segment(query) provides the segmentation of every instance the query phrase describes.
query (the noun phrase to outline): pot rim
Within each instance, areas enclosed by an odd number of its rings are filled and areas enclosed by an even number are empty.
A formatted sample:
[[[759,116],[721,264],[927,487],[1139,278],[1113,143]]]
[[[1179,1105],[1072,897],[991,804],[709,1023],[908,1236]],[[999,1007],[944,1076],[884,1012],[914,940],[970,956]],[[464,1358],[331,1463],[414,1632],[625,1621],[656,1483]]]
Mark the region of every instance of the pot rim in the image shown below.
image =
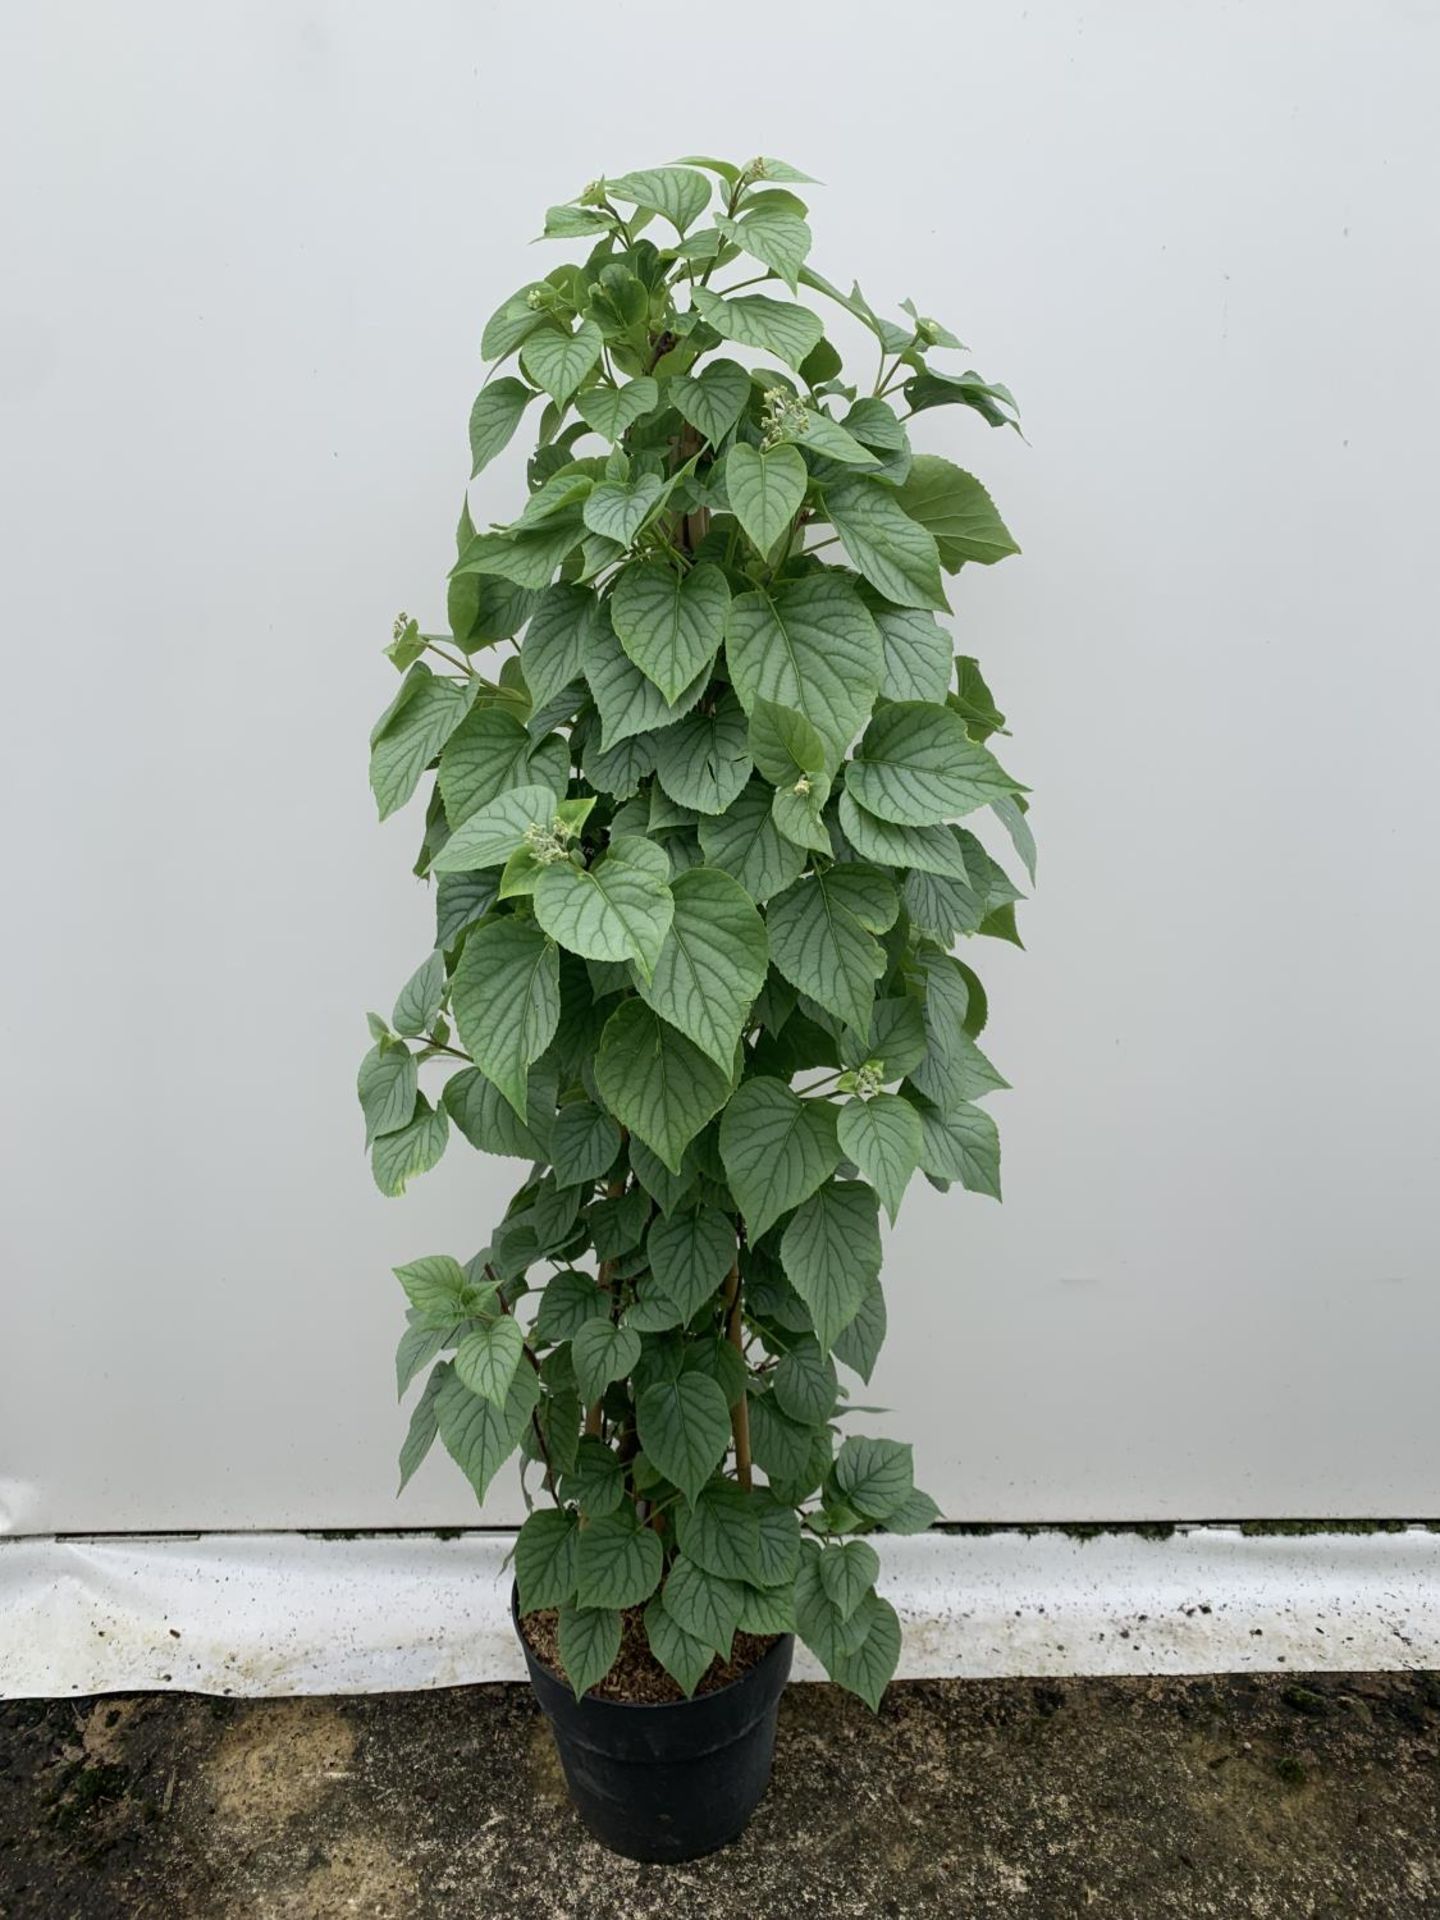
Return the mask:
[[[518,1599],[518,1582],[512,1578],[511,1593],[512,1622],[526,1658],[565,1690],[574,1704],[619,1711],[645,1714],[698,1706],[720,1698],[745,1685],[764,1672],[771,1662],[780,1656],[787,1644],[793,1645],[794,1633],[777,1634],[760,1659],[731,1681],[704,1693],[667,1701],[629,1701],[600,1696],[588,1691],[577,1699],[567,1676],[553,1668],[536,1653],[523,1634]]]

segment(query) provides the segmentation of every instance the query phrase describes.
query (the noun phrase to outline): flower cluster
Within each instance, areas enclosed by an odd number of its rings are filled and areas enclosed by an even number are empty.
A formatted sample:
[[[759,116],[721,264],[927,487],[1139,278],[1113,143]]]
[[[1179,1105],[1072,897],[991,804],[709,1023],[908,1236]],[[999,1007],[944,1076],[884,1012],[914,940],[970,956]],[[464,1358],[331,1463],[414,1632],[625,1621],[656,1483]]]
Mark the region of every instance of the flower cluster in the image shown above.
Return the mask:
[[[857,1068],[841,1076],[838,1085],[841,1090],[852,1093],[859,1100],[869,1100],[882,1091],[886,1076],[883,1060],[872,1058],[867,1060]]]
[[[788,388],[777,385],[764,390],[761,420],[762,438],[761,445],[762,451],[768,451],[783,440],[804,435],[808,428],[808,413],[804,402]]]
[[[535,822],[526,828],[524,838],[526,849],[538,864],[551,865],[570,859],[576,830],[557,816],[548,827]]]

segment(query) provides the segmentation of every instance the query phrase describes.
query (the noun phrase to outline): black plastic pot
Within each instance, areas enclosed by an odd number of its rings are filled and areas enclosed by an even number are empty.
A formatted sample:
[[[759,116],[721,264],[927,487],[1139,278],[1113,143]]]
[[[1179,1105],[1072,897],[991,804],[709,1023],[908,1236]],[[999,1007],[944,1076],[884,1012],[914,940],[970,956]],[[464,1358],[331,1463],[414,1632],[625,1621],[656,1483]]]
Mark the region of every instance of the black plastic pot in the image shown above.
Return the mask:
[[[518,1601],[512,1592],[512,1610],[534,1690],[554,1736],[573,1803],[587,1829],[610,1850],[643,1862],[677,1863],[712,1852],[735,1840],[746,1827],[769,1782],[779,1700],[791,1668],[793,1636],[781,1636],[754,1667],[724,1688],[684,1701],[662,1704],[628,1704],[587,1695],[577,1702],[569,1685],[537,1660],[519,1630]]]

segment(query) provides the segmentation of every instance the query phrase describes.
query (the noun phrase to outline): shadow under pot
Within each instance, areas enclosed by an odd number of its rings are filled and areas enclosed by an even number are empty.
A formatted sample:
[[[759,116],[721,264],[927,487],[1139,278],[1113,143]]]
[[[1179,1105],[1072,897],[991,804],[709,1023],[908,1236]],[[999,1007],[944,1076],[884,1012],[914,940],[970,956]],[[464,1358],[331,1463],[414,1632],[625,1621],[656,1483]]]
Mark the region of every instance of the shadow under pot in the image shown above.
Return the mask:
[[[792,1665],[793,1635],[780,1636],[756,1664],[721,1689],[686,1700],[656,1704],[634,1704],[587,1695],[577,1701],[568,1683],[536,1658],[520,1629],[517,1594],[512,1590],[512,1615],[537,1700],[549,1722],[575,1809],[591,1834],[613,1852],[647,1863],[677,1863],[712,1852],[739,1838],[764,1794],[770,1778],[779,1701]]]

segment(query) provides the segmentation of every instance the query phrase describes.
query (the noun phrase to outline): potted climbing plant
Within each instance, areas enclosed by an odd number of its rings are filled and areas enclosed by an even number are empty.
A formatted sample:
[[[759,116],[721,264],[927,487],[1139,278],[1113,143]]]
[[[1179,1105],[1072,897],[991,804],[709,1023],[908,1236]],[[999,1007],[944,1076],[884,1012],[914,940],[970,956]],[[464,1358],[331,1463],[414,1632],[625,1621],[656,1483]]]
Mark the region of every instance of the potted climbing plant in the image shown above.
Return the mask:
[[[469,417],[473,479],[531,417],[536,443],[513,519],[481,528],[462,510],[443,635],[402,615],[387,653],[404,678],[372,735],[371,781],[382,819],[403,806],[433,769],[417,872],[435,881],[435,945],[373,1032],[358,1082],[377,1184],[390,1195],[438,1161],[455,1131],[481,1151],[530,1163],[483,1250],[422,1256],[397,1270],[410,1307],[396,1365],[402,1395],[427,1367],[401,1454],[402,1488],[438,1435],[482,1501],[504,1462],[518,1454],[531,1506],[514,1550],[516,1624],[581,1814],[605,1842],[639,1858],[681,1859],[732,1839],[762,1794],[795,1633],[835,1681],[876,1707],[901,1649],[896,1611],[877,1590],[877,1537],[926,1529],[938,1509],[914,1483],[909,1445],[871,1433],[852,1380],[869,1381],[885,1330],[881,1237],[915,1175],[999,1197],[999,1140],[981,1098],[1005,1084],[978,1045],[987,997],[958,940],[1015,937],[1016,886],[972,828],[988,812],[1034,872],[1024,793],[988,744],[1005,726],[974,658],[951,650],[946,577],[1017,551],[982,483],[945,456],[912,447],[913,422],[950,405],[993,427],[1016,422],[1011,393],[954,363],[961,342],[906,300],[893,320],[813,270],[801,172],[780,161],[695,159],[599,181],[547,214],[544,232],[580,253],[506,299],[483,330],[489,374]],[[871,341],[875,372],[851,376],[811,296]]]

